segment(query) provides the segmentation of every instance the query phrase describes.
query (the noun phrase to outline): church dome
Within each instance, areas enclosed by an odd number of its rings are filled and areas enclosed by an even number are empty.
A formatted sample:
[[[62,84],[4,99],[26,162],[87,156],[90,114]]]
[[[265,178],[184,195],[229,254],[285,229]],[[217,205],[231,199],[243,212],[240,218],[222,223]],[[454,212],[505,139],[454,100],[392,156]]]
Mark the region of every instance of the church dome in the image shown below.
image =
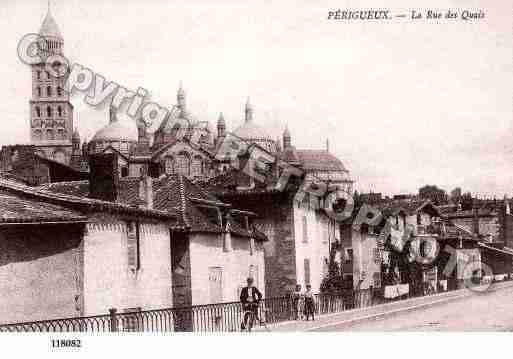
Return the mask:
[[[275,153],[277,149],[276,141],[268,134],[264,128],[256,124],[253,119],[253,109],[248,100],[246,107],[246,115],[245,122],[234,131],[233,134],[241,138],[245,141],[249,143],[254,143],[260,146],[270,152]]]
[[[126,115],[122,114],[116,114],[115,119],[111,119],[111,122],[105,126],[96,133],[92,139],[92,141],[97,142],[134,142],[134,143],[138,141],[138,130],[136,121]]]

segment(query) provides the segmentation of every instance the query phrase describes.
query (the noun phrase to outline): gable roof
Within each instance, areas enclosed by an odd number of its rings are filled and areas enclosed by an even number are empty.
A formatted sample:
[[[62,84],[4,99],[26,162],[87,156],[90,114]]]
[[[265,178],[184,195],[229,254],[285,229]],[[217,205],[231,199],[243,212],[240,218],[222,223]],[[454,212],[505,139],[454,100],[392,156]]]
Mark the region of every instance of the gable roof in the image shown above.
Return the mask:
[[[0,223],[52,223],[75,222],[86,222],[87,218],[81,212],[67,208],[63,206],[49,203],[43,200],[35,198],[30,199],[24,197],[18,193],[12,193],[2,190],[0,193]]]
[[[152,210],[135,207],[125,204],[106,201],[68,194],[60,193],[47,188],[47,190],[35,187],[30,187],[8,180],[0,178],[0,191],[8,193],[21,195],[27,198],[39,200],[46,203],[50,203],[66,207],[70,207],[82,212],[95,211],[101,211],[114,212],[156,218],[167,220],[174,220],[176,217],[169,213],[157,210]]]

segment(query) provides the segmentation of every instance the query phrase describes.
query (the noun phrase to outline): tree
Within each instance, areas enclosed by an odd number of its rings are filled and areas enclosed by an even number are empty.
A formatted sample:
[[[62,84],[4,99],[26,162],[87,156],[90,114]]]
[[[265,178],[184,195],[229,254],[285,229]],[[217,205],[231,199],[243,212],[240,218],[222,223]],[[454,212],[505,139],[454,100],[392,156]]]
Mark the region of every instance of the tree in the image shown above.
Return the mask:
[[[425,186],[420,188],[419,191],[419,197],[422,199],[427,200],[431,200],[435,205],[439,205],[447,203],[447,196],[446,192],[442,189],[439,188],[435,185],[427,185]]]
[[[328,272],[321,282],[320,291],[322,294],[337,295],[341,295],[345,287],[342,272],[339,263],[335,259],[335,255],[338,249],[337,247],[332,247],[329,258],[328,267]]]
[[[450,194],[451,201],[454,203],[459,203],[461,199],[462,193],[462,191],[460,187],[457,187],[453,189]]]

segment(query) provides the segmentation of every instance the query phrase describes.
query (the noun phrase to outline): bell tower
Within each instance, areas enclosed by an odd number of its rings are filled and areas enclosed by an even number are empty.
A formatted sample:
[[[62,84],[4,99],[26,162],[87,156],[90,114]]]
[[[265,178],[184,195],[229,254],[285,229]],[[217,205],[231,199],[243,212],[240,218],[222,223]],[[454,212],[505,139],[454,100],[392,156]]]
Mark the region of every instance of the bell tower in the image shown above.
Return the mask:
[[[30,134],[31,142],[36,148],[36,153],[47,158],[66,164],[70,163],[72,151],[73,121],[73,107],[69,100],[69,95],[65,90],[65,77],[54,77],[45,67],[44,63],[32,64],[32,97],[30,101]],[[64,40],[48,6],[48,10],[40,29],[39,33],[41,37],[39,48],[45,58],[54,54],[63,54]],[[59,65],[54,63],[54,67]]]

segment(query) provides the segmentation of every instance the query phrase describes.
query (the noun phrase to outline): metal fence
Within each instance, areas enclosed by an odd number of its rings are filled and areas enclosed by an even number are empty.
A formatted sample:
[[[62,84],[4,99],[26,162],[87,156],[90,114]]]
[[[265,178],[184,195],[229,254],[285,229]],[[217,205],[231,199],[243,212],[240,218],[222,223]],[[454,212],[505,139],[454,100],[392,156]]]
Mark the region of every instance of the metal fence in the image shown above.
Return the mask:
[[[127,312],[119,312],[115,309],[109,309],[110,314],[86,317],[79,317],[0,325],[0,332],[153,332],[194,331],[200,332],[231,331],[239,331],[244,314],[241,304],[237,302],[212,304],[178,308],[172,308],[142,311],[138,310]],[[290,297],[267,298],[260,301],[259,316],[261,323],[257,321],[256,325],[277,323],[294,319],[297,307]],[[315,295],[315,313],[322,314],[340,312],[348,308],[346,301],[343,296],[329,295]]]

